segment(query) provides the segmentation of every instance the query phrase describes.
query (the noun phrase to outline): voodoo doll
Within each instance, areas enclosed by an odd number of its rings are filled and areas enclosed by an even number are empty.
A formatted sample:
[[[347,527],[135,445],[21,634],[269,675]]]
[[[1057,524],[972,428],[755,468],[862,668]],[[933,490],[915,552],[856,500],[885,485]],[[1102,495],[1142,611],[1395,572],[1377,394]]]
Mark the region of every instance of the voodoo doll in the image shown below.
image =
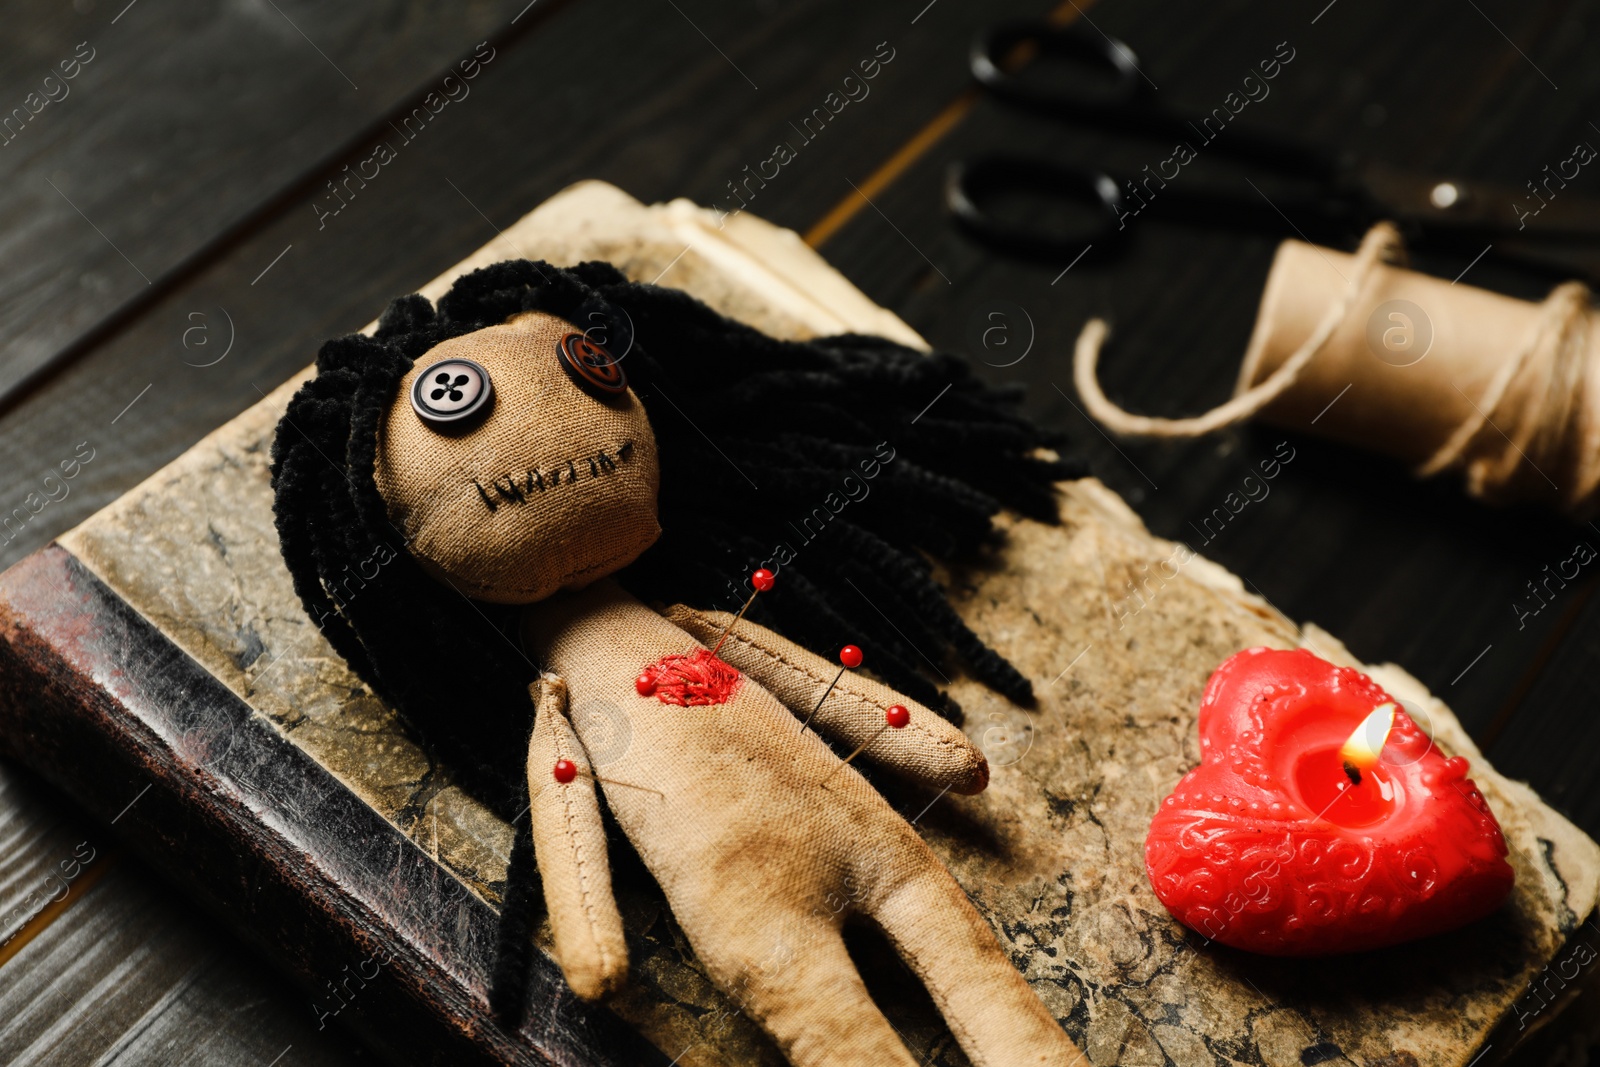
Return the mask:
[[[491,1001],[501,1021],[514,1026],[524,1010],[535,904],[541,884],[557,961],[575,994],[599,1000],[626,982],[628,951],[612,885],[601,799],[657,883],[708,974],[798,1065],[915,1063],[869,996],[840,935],[848,919],[879,927],[922,981],[974,1065],[1061,1067],[1078,1054],[936,855],[838,749],[933,792],[979,793],[989,781],[986,759],[944,713],[956,713],[918,666],[957,653],[978,679],[1018,703],[1032,700],[1029,682],[961,622],[934,578],[932,558],[971,555],[996,537],[991,519],[1002,507],[1055,522],[1052,482],[1081,472],[1040,448],[1049,442],[1015,411],[1015,397],[979,383],[961,360],[859,335],[784,342],[722,316],[680,291],[631,282],[609,265],[508,261],[463,276],[435,306],[417,294],[392,302],[373,333],[329,340],[276,431],[272,474],[282,552],[304,606],[335,649],[465,787],[514,824]],[[853,638],[870,651],[873,677],[836,674],[824,655]],[[757,566],[778,576],[712,655]]]

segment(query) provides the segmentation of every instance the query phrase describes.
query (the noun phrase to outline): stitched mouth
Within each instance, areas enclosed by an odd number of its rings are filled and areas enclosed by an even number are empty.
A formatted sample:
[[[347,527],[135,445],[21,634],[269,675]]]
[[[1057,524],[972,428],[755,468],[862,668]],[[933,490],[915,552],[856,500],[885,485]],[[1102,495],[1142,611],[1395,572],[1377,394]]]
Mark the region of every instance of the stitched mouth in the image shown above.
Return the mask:
[[[635,442],[628,440],[611,452],[603,449],[547,468],[529,468],[520,472],[512,471],[491,479],[487,487],[474,477],[472,482],[480,498],[492,514],[502,506],[529,503],[545,493],[616,473],[621,467],[631,461],[635,454]]]

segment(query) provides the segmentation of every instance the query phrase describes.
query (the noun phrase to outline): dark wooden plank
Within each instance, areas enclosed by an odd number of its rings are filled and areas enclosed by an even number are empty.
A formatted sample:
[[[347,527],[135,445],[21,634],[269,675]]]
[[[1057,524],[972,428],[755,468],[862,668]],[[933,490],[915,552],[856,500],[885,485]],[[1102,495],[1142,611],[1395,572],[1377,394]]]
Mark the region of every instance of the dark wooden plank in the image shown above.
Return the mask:
[[[326,1033],[319,1034],[303,998],[293,998],[228,950],[239,951],[231,940],[153,893],[150,876],[117,869],[90,890],[84,901],[57,921],[8,965],[27,975],[27,980],[7,983],[0,995],[0,1056],[17,1067],[79,1067],[89,1063],[259,1065],[284,1055],[283,1063],[329,1065],[353,1062]]]
[[[326,192],[306,196],[206,272],[159,301],[128,329],[46,384],[0,421],[0,450],[18,460],[0,470],[0,524],[0,566],[14,561],[117,496],[311,360],[321,340],[361,326],[392,298],[442,270],[563,186],[583,177],[604,177],[646,200],[686,195],[708,202],[727,199],[726,184],[773,154],[773,145],[814,109],[886,41],[893,54],[860,103],[849,104],[751,204],[751,209],[802,229],[825,211],[887,142],[884,130],[913,131],[964,85],[966,36],[986,18],[1009,12],[1044,12],[1048,2],[1009,0],[999,6],[944,0],[911,26],[916,10],[881,11],[844,0],[807,0],[766,12],[740,6],[629,5],[619,0],[593,0],[558,11],[536,33],[503,50],[482,72],[469,99],[442,112],[335,215],[320,225],[314,205],[337,204]],[[82,445],[94,455],[70,482],[52,479],[50,501],[41,480]],[[376,141],[329,168],[330,176],[371,156]],[[294,248],[256,283],[256,276],[290,245]]]
[[[490,35],[503,31],[527,0],[479,0],[463,5],[386,0],[360,5],[323,5],[294,0],[252,7],[216,2],[174,4],[104,0],[100,3],[37,6],[8,14],[0,66],[0,177],[7,191],[0,208],[0,397],[127,303],[140,301],[155,283],[294,179],[348,145],[351,139]]]
[[[96,856],[95,845],[63,816],[59,804],[51,804],[29,789],[17,773],[0,764],[0,955],[8,951],[13,939],[28,921],[53,901],[69,893],[72,882]]]
[[[1594,711],[1600,704],[1600,681],[1594,668],[1600,653],[1600,601],[1591,598],[1576,614],[1573,630],[1554,652],[1548,664],[1517,702],[1514,716],[1489,750],[1496,763],[1507,773],[1536,782],[1548,802],[1594,834],[1600,825],[1600,775],[1596,774],[1597,755],[1600,751],[1600,718]],[[1600,547],[1600,539],[1590,533],[1590,543]]]
[[[506,1065],[659,1063],[663,1058],[604,1010],[578,1004],[550,960],[539,955],[530,976],[531,1009],[521,1032],[511,1035],[491,1020],[486,992],[496,920],[494,911],[388,822],[128,607],[63,550],[51,547],[8,571],[0,587],[0,747],[14,757],[21,754],[52,783],[70,792],[95,818],[108,823],[137,801],[116,823],[116,833],[138,852],[161,860],[164,874],[234,927],[247,943],[292,967],[308,996],[390,1062]],[[207,960],[196,954],[151,950],[178,983]],[[130,947],[110,947],[107,958],[128,969],[139,964]],[[351,993],[335,1010],[329,983]],[[355,991],[345,984],[348,967],[359,973]],[[43,1031],[62,1029],[58,1018]]]
[[[337,1028],[318,1028],[304,998],[292,996],[232,938],[195,913],[149,872],[116,851],[109,836],[31,776],[0,763],[0,969],[0,1060],[15,1067],[79,1067],[83,1064],[168,1064],[258,1067],[281,1056],[283,1064],[325,1067],[359,1061],[353,1045]],[[33,929],[53,902],[64,907],[43,930]],[[12,940],[20,927],[26,940]]]

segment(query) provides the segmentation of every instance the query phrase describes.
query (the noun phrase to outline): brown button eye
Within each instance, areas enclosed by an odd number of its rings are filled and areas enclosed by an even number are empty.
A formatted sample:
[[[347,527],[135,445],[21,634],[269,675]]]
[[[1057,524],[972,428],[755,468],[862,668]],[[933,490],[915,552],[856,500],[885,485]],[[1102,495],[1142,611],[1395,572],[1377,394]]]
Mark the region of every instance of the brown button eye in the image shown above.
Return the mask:
[[[619,359],[614,359],[606,349],[580,332],[571,332],[562,337],[557,346],[561,364],[571,378],[588,392],[602,399],[624,393],[628,388],[626,376]]]
[[[411,390],[411,403],[415,412],[424,422],[435,425],[447,425],[459,423],[483,411],[492,398],[493,390],[488,373],[482,366],[470,360],[453,358],[432,364],[415,377]]]

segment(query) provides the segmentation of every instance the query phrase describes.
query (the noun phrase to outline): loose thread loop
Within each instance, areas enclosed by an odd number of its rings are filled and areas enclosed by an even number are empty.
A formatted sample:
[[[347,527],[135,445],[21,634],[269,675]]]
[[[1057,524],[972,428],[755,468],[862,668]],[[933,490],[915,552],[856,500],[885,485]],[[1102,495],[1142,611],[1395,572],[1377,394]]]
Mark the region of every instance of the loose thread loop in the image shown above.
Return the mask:
[[[1468,398],[1475,410],[1415,472],[1422,478],[1460,467],[1470,494],[1489,500],[1524,495],[1547,484],[1564,507],[1574,510],[1586,504],[1600,486],[1600,424],[1595,397],[1600,390],[1600,356],[1589,343],[1590,289],[1576,281],[1557,286],[1540,306],[1540,317],[1524,343],[1506,360],[1477,398]],[[1292,387],[1350,315],[1376,270],[1402,253],[1399,233],[1391,223],[1379,222],[1364,236],[1341,298],[1331,306],[1305,341],[1268,377],[1201,415],[1185,418],[1162,418],[1132,414],[1105,397],[1097,378],[1098,359],[1109,332],[1105,320],[1092,318],[1081,331],[1074,350],[1074,382],[1090,415],[1118,435],[1164,439],[1191,438],[1234,425],[1260,412]],[[1552,473],[1565,483],[1559,489]]]
[[[1202,415],[1178,419],[1143,416],[1125,411],[1107,398],[1098,384],[1097,366],[1101,348],[1108,333],[1107,323],[1098,318],[1090,320],[1081,332],[1075,347],[1074,381],[1090,413],[1104,425],[1122,435],[1167,438],[1194,437],[1233,425],[1259,412],[1293,385],[1303,369],[1323,348],[1353,307],[1378,261],[1399,251],[1399,233],[1391,223],[1383,222],[1374,226],[1365,236],[1355,258],[1355,268],[1342,299],[1331,307],[1305,342],[1266,379]]]

